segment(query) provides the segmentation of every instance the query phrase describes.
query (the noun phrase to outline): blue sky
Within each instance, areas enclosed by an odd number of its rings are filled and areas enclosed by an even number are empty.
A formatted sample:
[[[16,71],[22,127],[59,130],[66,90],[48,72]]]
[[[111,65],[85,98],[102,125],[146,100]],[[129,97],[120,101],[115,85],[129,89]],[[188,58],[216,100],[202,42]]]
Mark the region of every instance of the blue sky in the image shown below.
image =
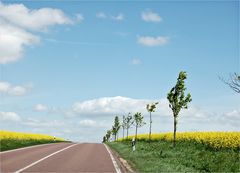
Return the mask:
[[[0,85],[1,99],[0,109],[2,118],[1,129],[20,131],[28,131],[61,136],[72,140],[89,141],[100,141],[106,130],[110,128],[114,116],[136,111],[142,111],[148,123],[148,115],[145,111],[144,104],[157,100],[160,104],[155,116],[154,132],[165,131],[172,131],[172,116],[170,110],[168,110],[166,97],[167,93],[175,83],[178,73],[182,70],[187,71],[188,77],[186,84],[189,91],[192,95],[193,100],[188,111],[183,111],[182,124],[178,126],[180,131],[198,130],[238,130],[237,125],[240,120],[240,96],[219,80],[218,75],[227,78],[230,73],[240,72],[239,49],[239,1],[225,1],[217,2],[205,1],[193,2],[189,1],[175,2],[119,2],[87,2],[75,1],[71,2],[61,1],[1,1],[0,6],[0,33],[3,37],[0,45],[1,81]],[[141,129],[144,133],[148,125]]]

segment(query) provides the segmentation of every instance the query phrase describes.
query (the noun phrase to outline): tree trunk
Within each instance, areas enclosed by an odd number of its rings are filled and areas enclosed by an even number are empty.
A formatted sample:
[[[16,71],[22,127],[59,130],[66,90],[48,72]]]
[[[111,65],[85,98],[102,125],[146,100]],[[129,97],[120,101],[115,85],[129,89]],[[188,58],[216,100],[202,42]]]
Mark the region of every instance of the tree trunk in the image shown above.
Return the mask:
[[[135,134],[135,142],[137,139],[137,127],[136,125]]]
[[[176,137],[177,123],[177,118],[174,114],[174,129],[173,142],[173,147],[177,146],[176,145]]]
[[[128,138],[128,132],[129,128],[127,128],[127,140]]]
[[[151,140],[151,128],[152,122],[151,111],[150,113],[150,122],[149,135],[149,143]]]
[[[125,129],[123,127],[123,140],[124,138],[124,133]]]

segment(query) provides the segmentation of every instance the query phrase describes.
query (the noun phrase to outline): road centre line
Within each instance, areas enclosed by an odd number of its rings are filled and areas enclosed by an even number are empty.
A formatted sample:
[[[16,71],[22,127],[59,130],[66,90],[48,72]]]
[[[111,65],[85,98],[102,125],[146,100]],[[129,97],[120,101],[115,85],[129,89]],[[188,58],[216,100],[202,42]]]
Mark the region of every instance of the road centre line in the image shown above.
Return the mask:
[[[58,153],[70,148],[75,146],[79,144],[77,143],[78,144],[74,144],[64,148],[53,153],[44,157],[41,159],[32,163],[29,165],[14,172],[15,173],[19,173],[33,166],[46,159]]]

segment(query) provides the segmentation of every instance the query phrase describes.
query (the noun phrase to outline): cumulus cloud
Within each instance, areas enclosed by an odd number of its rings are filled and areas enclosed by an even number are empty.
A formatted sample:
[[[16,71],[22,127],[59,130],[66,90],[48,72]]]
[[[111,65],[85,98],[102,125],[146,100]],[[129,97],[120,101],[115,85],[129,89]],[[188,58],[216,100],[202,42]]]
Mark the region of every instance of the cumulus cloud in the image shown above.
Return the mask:
[[[112,14],[108,15],[106,13],[102,12],[98,12],[97,14],[96,12],[96,17],[100,19],[111,19],[116,21],[120,21],[124,20],[124,14],[122,13],[120,13],[116,15],[110,15]]]
[[[0,93],[14,96],[21,96],[26,94],[31,88],[32,87],[25,85],[27,86],[19,86],[17,85],[15,86],[7,82],[1,81],[0,82]]]
[[[13,112],[0,112],[0,120],[3,121],[15,122],[19,122],[21,119],[19,115],[17,113]]]
[[[36,106],[35,104],[34,110],[39,111],[44,111],[48,110],[48,107],[45,105],[41,104],[37,104]]]
[[[169,41],[169,37],[160,36],[156,37],[144,36],[140,36],[137,41],[138,43],[143,45],[146,46],[150,47],[157,46],[161,46],[167,44]]]
[[[124,20],[124,15],[121,13],[117,14],[119,15],[113,16],[112,15],[112,19],[117,21],[121,21]]]
[[[0,2],[0,17],[10,23],[18,26],[24,28],[38,31],[47,30],[48,27],[53,25],[60,24],[69,24],[73,22],[61,11],[62,10],[51,8],[47,8],[35,9],[33,10],[28,8],[22,4],[4,4]]]
[[[100,128],[109,127],[109,125],[104,121],[99,122],[98,120],[98,122],[94,120],[90,119],[84,119],[80,121],[79,122],[78,124],[82,127],[87,127],[96,128]]]
[[[119,96],[115,96],[117,97],[106,97],[80,102],[76,102],[72,107],[73,112],[84,115],[85,114],[98,114],[102,115],[109,114],[125,114],[129,112],[145,112],[146,114],[146,104],[154,102],[159,101],[160,106],[158,107],[162,107],[162,105],[166,105],[166,103],[168,107],[167,101],[166,99],[154,100],[140,99],[136,99]],[[168,110],[166,113],[166,109],[165,109],[160,108],[165,111],[164,115],[165,114],[169,112]]]
[[[141,17],[143,18],[141,19],[147,22],[161,22],[162,20],[161,16],[158,16],[160,15],[149,10],[142,12]]]
[[[42,120],[31,118],[27,118],[26,120],[22,121],[22,124],[27,126],[34,127],[39,127],[43,128],[48,127],[52,128],[61,127],[66,124],[62,121],[58,120]]]
[[[24,48],[27,46],[30,46],[39,42],[39,37],[32,34],[20,28],[10,25],[0,19],[0,64],[5,64],[7,63],[16,61],[21,58],[24,52]]]
[[[107,97],[96,99],[80,102],[75,103],[73,106],[73,111],[80,114],[90,114],[103,113],[107,114],[122,113],[126,113],[126,111],[137,111],[138,108],[141,108],[142,104],[146,104],[144,100],[137,100],[129,98],[118,96],[114,97]]]
[[[22,57],[24,53],[25,48],[34,45],[40,41],[40,38],[30,31],[47,31],[48,27],[56,25],[71,24],[72,22],[61,10],[57,9],[49,8],[33,9],[29,9],[22,4],[4,4],[0,1],[0,64],[5,64],[16,61]]]
[[[240,119],[240,110],[231,110],[233,111],[223,113],[221,116],[218,116],[218,120],[222,123],[226,123],[230,124],[230,125],[235,127],[239,127]]]
[[[132,59],[131,64],[134,65],[138,65],[142,64],[142,61],[139,59]]]
[[[103,19],[107,18],[107,15],[103,12],[98,12],[96,15],[97,18]]]

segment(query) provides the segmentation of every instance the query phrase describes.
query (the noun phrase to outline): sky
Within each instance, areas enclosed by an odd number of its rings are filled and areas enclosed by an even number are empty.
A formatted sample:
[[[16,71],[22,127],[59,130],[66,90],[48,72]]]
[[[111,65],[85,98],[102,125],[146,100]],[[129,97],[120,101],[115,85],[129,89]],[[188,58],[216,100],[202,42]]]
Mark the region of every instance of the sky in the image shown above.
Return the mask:
[[[218,78],[221,77],[227,80],[232,73],[240,73],[239,43],[239,1],[233,1],[110,1],[9,1],[1,0],[0,5],[0,92],[1,96],[0,105],[0,129],[14,131],[49,134],[74,141],[87,142],[100,142],[108,129],[112,127],[114,117],[142,112],[146,125],[140,129],[139,133],[147,133],[149,126],[149,115],[146,109],[146,104],[154,102],[160,102],[153,116],[153,133],[173,131],[173,118],[171,110],[168,106],[167,94],[175,84],[180,71],[187,71],[186,93],[191,93],[193,101],[189,104],[189,108],[180,112],[179,118],[178,131],[239,131],[240,115],[240,99],[239,94],[233,91]],[[134,130],[130,129],[132,135]]]

